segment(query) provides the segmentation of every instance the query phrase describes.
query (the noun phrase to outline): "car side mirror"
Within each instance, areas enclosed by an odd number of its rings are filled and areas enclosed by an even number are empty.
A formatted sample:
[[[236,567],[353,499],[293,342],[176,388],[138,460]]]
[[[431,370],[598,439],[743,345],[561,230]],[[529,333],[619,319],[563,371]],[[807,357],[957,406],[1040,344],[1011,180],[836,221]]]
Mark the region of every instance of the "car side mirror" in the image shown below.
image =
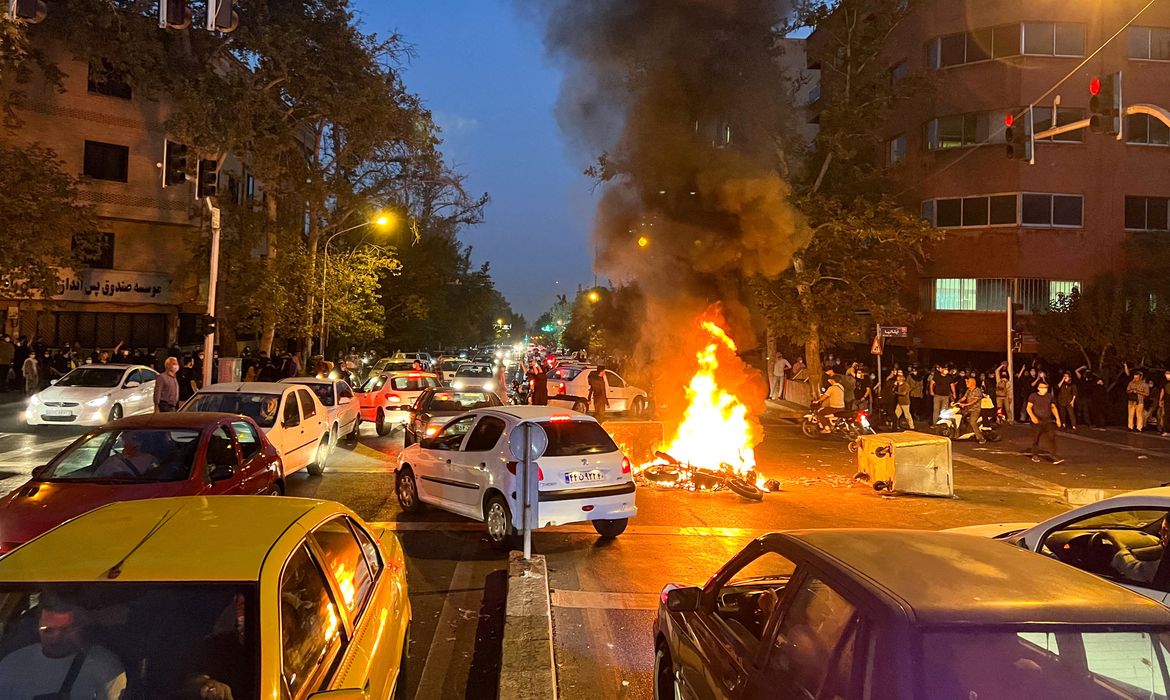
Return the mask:
[[[49,382],[50,385],[55,385],[57,384],[59,380],[57,379],[51,379]]]
[[[676,588],[669,591],[666,597],[666,606],[669,612],[693,612],[699,610],[702,594],[702,589],[695,587],[686,587],[684,588]]]
[[[323,691],[314,693],[308,697],[308,700],[369,700],[367,695],[363,690],[357,689],[341,689],[339,690]]]
[[[421,448],[426,449],[437,449],[436,441],[432,438],[424,438],[418,443]]]
[[[213,465],[210,470],[209,477],[212,482],[217,482],[227,480],[233,478],[235,474],[235,468],[230,465]]]
[[[127,388],[135,388],[140,386],[141,384],[140,382],[132,380],[125,382],[124,387]]]
[[[41,465],[34,468],[31,472],[31,476],[34,480],[38,480],[42,478],[48,471],[49,465]]]

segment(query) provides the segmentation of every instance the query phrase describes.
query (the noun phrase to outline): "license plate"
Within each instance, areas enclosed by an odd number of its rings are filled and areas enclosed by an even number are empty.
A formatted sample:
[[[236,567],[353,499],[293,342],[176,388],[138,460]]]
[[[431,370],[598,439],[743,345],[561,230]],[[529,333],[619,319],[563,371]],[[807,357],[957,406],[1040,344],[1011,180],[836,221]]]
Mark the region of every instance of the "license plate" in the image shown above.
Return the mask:
[[[72,415],[72,412],[67,409],[46,409],[43,411],[44,415],[53,416],[67,416]]]
[[[569,472],[564,474],[565,483],[570,484],[600,481],[604,480],[604,476],[601,471],[594,470],[585,472]]]

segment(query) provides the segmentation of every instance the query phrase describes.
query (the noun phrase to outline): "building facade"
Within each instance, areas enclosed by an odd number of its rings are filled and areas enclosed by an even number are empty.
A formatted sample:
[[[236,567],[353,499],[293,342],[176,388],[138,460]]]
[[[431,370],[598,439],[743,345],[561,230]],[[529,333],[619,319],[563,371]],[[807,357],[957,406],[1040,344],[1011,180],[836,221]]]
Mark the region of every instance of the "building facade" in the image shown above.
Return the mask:
[[[199,341],[195,322],[206,310],[208,268],[206,215],[195,195],[195,165],[198,157],[192,149],[188,156],[190,174],[187,182],[163,188],[165,124],[170,111],[165,99],[144,95],[134,86],[110,77],[108,73],[60,48],[47,47],[63,74],[61,88],[37,76],[21,87],[26,97],[16,112],[21,124],[2,136],[14,145],[37,143],[55,150],[65,173],[80,179],[80,201],[95,208],[105,249],[79,269],[61,268],[57,292],[41,299],[6,299],[0,296],[0,316],[5,332],[43,341],[53,348],[78,342],[83,348],[110,348],[120,342],[131,348],[152,348]],[[236,161],[230,159],[219,175],[220,188],[235,197],[256,197],[256,182]]]
[[[1123,102],[1170,106],[1170,5],[1156,3],[1138,15],[1147,1],[1069,2],[1054,0],[924,0],[890,36],[887,51],[891,81],[919,72],[934,78],[935,89],[926,96],[900,101],[885,128],[885,157],[905,187],[904,199],[944,234],[922,272],[915,291],[922,316],[907,342],[924,350],[1003,352],[1006,345],[1006,306],[1009,295],[1020,307],[1018,327],[1027,328],[1027,315],[1102,274],[1124,271],[1126,239],[1137,231],[1166,231],[1170,178],[1170,128],[1156,119],[1139,114],[1124,120],[1121,140],[1085,128],[1035,143],[1034,164],[1006,156],[1005,117],[1014,115],[1017,129],[1031,104],[1034,131],[1087,118],[1092,78],[1121,71]],[[1036,349],[1027,334],[1024,351]]]

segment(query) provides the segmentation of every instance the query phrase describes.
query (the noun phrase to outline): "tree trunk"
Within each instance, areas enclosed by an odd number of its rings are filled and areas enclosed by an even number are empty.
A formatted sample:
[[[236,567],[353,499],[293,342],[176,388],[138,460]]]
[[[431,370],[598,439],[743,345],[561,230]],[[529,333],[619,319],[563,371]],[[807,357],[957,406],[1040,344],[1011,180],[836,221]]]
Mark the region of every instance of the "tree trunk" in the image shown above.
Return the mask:
[[[264,201],[268,220],[270,225],[266,237],[267,251],[266,249],[265,273],[270,277],[276,273],[276,257],[278,252],[276,240],[276,228],[278,220],[278,214],[277,199],[274,193],[267,192]],[[271,357],[275,334],[276,322],[276,317],[271,305],[262,306],[261,317],[262,326],[258,350],[267,354]]]
[[[810,388],[814,396],[818,395],[821,388],[820,383],[823,372],[821,357],[821,343],[819,335],[819,325],[812,322],[809,326],[809,334],[805,344],[805,361],[807,368]]]

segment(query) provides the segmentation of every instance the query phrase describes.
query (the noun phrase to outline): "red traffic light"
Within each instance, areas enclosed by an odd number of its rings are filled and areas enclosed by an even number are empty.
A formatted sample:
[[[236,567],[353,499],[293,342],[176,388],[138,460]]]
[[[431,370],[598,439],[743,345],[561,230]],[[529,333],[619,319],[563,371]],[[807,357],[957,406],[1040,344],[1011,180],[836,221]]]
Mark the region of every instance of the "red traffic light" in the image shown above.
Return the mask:
[[[1095,76],[1090,82],[1089,89],[1091,96],[1096,96],[1100,94],[1101,90],[1101,80]]]
[[[1014,115],[1011,113],[1006,113],[1004,120],[1005,126],[1010,127],[1014,126]]]

